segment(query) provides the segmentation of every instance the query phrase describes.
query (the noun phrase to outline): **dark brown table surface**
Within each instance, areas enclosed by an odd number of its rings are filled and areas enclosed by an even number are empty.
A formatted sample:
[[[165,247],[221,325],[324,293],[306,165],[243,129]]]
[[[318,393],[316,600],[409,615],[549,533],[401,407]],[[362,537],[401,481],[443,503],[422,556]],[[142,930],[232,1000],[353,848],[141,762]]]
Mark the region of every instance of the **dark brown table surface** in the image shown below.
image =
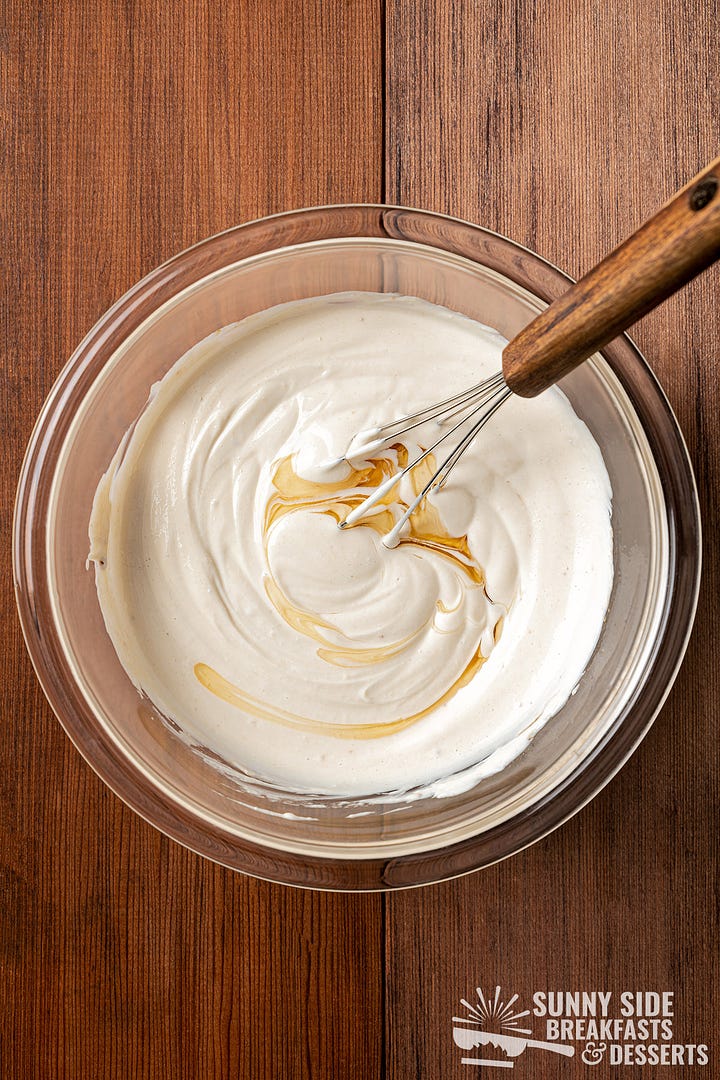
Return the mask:
[[[350,201],[398,202],[455,214],[505,233],[578,276],[720,150],[720,14],[713,0],[526,0],[251,0],[186,4],[170,0],[5,0],[2,35],[3,112],[2,185],[2,725],[0,729],[0,1077],[25,1078],[357,1077],[430,1078],[506,1074],[462,1065],[450,1028],[461,997],[497,985],[528,1003],[534,990],[673,991],[675,1042],[710,1044],[711,1064],[701,1075],[718,1076],[718,651],[720,639],[718,520],[720,421],[720,276],[715,268],[642,322],[633,334],[660,377],[685,431],[697,476],[706,530],[704,578],[695,633],[677,683],[651,732],[623,770],[591,804],[553,835],[501,865],[441,886],[385,896],[312,894],[254,881],[206,862],[158,834],[108,791],[72,747],[43,698],[23,646],[14,606],[9,548],[14,491],[24,448],[43,399],[74,346],[110,304],[156,264],[203,237],[255,216],[305,205]],[[515,1062],[517,1078],[614,1076],[607,1055],[599,1067],[531,1049]],[[655,1076],[655,1069],[627,1065],[618,1075]]]

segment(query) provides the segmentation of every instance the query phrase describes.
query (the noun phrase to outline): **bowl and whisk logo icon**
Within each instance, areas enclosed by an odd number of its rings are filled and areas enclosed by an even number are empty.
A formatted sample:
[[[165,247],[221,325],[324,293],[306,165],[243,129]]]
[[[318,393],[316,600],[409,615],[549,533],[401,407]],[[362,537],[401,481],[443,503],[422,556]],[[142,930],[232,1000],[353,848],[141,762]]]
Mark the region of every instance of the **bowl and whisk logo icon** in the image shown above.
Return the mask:
[[[496,986],[493,993],[485,994],[480,986],[476,988],[477,999],[473,1004],[464,998],[460,1000],[467,1013],[465,1017],[453,1016],[453,1037],[456,1045],[469,1054],[483,1047],[491,1047],[501,1051],[504,1055],[495,1057],[463,1056],[461,1064],[469,1066],[482,1066],[498,1068],[513,1068],[516,1059],[528,1048],[539,1049],[570,1057],[574,1055],[576,1049],[570,1045],[532,1039],[532,1029],[522,1025],[527,1024],[531,1011],[517,1007],[518,995],[514,994],[507,1001],[503,1000],[501,988]]]

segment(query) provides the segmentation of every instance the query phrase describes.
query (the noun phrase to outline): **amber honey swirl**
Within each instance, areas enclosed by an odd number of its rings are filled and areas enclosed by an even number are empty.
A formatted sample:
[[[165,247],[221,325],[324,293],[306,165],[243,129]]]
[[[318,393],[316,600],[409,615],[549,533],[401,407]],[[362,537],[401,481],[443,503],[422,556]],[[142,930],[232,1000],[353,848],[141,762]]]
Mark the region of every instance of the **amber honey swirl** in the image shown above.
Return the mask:
[[[284,516],[304,511],[329,516],[337,525],[375,489],[408,464],[408,448],[399,443],[358,468],[349,463],[349,472],[342,480],[325,482],[303,478],[295,469],[293,455],[287,455],[277,462],[272,473],[272,493],[264,514],[263,539],[267,568],[263,583],[270,602],[291,629],[318,642],[317,657],[340,668],[379,664],[413,646],[426,625],[398,640],[369,649],[353,642],[336,626],[317,613],[300,608],[290,600],[272,574],[267,556],[269,534]],[[196,663],[194,673],[200,683],[220,699],[262,720],[346,739],[377,739],[405,729],[446,702],[473,679],[486,659],[478,642],[469,660],[443,693],[424,708],[398,719],[376,723],[344,724],[305,717],[264,704],[205,663]],[[409,519],[407,531],[400,539],[400,545],[433,552],[452,563],[467,589],[485,589],[485,574],[470,549],[467,535],[453,536],[444,525],[438,509],[426,498]],[[351,527],[372,529],[383,538],[410,504],[398,483],[380,499],[371,513]],[[438,467],[432,452],[409,474],[412,497],[420,493]],[[493,631],[494,644],[499,640],[503,619],[500,614]],[[437,610],[448,615],[451,610],[438,599]],[[343,543],[344,536],[338,531],[337,543]]]
[[[391,478],[439,435],[435,425],[408,431],[396,445],[348,465],[337,461],[357,433],[425,407],[439,395],[452,396],[500,370],[504,341],[496,332],[452,311],[409,296],[342,292],[281,305],[217,331],[188,351],[153,388],[148,403],[119,446],[97,489],[89,532],[98,596],[108,634],[129,680],[173,724],[174,736],[282,789],[352,798],[421,790],[436,796],[467,789],[523,752],[537,730],[563,707],[582,678],[600,634],[613,578],[610,485],[599,448],[560,391],[552,390],[529,402],[512,396],[454,468],[449,482],[420,505],[394,548],[387,537],[436,467],[431,458],[395,484]],[[381,485],[385,497],[367,517],[341,531],[337,524]]]

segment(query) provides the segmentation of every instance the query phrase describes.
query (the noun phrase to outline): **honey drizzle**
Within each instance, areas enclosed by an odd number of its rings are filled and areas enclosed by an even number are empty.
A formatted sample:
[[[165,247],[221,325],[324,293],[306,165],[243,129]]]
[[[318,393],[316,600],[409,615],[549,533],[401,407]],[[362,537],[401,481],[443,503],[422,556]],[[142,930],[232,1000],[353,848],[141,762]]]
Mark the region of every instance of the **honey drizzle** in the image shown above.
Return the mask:
[[[471,681],[486,659],[478,650],[462,674],[442,696],[426,708],[409,716],[392,721],[366,724],[346,724],[315,720],[270,706],[247,694],[207,664],[197,663],[194,667],[195,677],[203,686],[220,699],[260,719],[273,721],[285,727],[346,739],[375,739],[398,732],[410,726],[452,698],[459,689]]]
[[[264,582],[267,595],[278,612],[290,626],[320,643],[323,647],[317,650],[317,654],[328,662],[344,667],[359,666],[378,663],[387,658],[396,655],[408,646],[415,637],[424,627],[397,642],[388,645],[365,648],[337,646],[320,632],[321,629],[329,630],[342,637],[341,631],[315,614],[303,610],[290,603],[273,578],[267,574]]]
[[[376,458],[362,468],[352,468],[343,480],[322,483],[305,479],[295,472],[292,455],[281,459],[276,467],[272,480],[276,493],[270,498],[265,512],[263,538],[266,556],[270,529],[285,515],[300,510],[326,514],[339,522],[364,501],[368,493],[408,464],[408,450],[403,444],[396,444],[391,448],[392,456]],[[486,659],[478,648],[465,669],[443,694],[423,710],[391,722],[362,724],[342,724],[316,720],[270,706],[246,693],[207,664],[197,663],[194,667],[194,675],[204,687],[220,699],[254,716],[289,727],[344,738],[371,739],[393,734],[413,724],[446,702],[473,679]],[[406,649],[427,626],[396,642],[369,648],[339,645],[327,636],[345,637],[339,629],[316,614],[299,608],[290,601],[269,572],[263,583],[272,605],[291,627],[318,642],[317,655],[329,663],[344,667],[380,663]],[[445,527],[435,506],[425,500],[408,520],[408,532],[400,537],[400,545],[411,545],[430,550],[452,562],[468,580],[470,588],[485,588],[485,575],[470,550],[467,535],[453,536]],[[384,537],[393,527],[396,519],[392,507],[405,510],[409,504],[401,497],[399,482],[382,497],[370,513],[351,527],[370,527]],[[418,495],[437,469],[433,454],[429,454],[410,474],[414,494]],[[494,640],[500,639],[502,617],[494,627]],[[446,613],[450,610],[439,600],[436,609]]]

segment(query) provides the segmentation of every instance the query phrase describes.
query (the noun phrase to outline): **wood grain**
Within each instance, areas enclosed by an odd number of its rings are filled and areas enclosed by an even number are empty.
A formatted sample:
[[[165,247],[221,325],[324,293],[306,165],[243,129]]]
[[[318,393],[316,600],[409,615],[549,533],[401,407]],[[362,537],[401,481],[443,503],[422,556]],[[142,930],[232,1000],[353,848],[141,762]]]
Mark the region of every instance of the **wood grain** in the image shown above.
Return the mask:
[[[508,862],[460,881],[386,898],[305,894],[251,881],[205,862],[159,835],[109,793],[71,747],[45,703],[22,645],[12,597],[9,542],[15,481],[35,416],[65,358],[108,305],[162,259],[214,231],[258,215],[317,202],[382,199],[458,214],[512,236],[578,276],[621,240],[717,152],[720,136],[717,66],[720,19],[714,2],[661,3],[578,0],[321,0],[178,4],[148,0],[5,1],[0,47],[3,87],[3,335],[0,607],[4,672],[0,737],[0,1074],[1,1078],[388,1077],[395,1079],[464,1076],[449,1020],[476,985],[497,985],[527,998],[534,989],[673,989],[679,1041],[711,1041],[717,1014],[717,737],[720,558],[711,525],[697,628],[679,681],[647,740],[608,788],[560,831]],[[720,495],[717,272],[712,270],[643,321],[634,334],[661,377],[688,437],[707,524],[717,520]],[[547,1056],[519,1058],[517,1074],[532,1080],[549,1075]],[[584,1076],[576,1061],[552,1060],[553,1076]]]
[[[503,350],[503,373],[508,386],[520,396],[533,397],[553,385],[716,261],[720,255],[720,157],[706,167],[670,201],[520,331]]]
[[[379,1076],[381,1046],[381,898],[309,894],[252,881],[214,866],[163,838],[105,789],[68,741],[44,701],[22,644],[12,596],[9,542],[14,489],[24,448],[43,398],[72,349],[105,309],[141,276],[175,252],[231,224],[290,207],[336,201],[378,201],[381,196],[381,42],[379,1],[215,4],[48,2],[6,4],[3,38],[3,222],[4,254],[2,425],[3,438],[1,591],[3,680],[0,749],[0,1077],[14,1079]]]
[[[528,851],[480,874],[422,891],[390,895],[387,900],[387,1013],[388,1075],[397,1078],[464,1075],[449,1027],[461,999],[480,985],[516,992],[527,1002],[535,989],[671,989],[678,1005],[674,1028],[679,1041],[714,1043],[718,1008],[718,830],[719,780],[717,730],[720,558],[714,524],[720,508],[720,403],[717,374],[720,345],[719,273],[714,267],[642,321],[632,335],[653,364],[679,416],[695,466],[706,528],[704,576],[694,636],[676,686],[651,732],[623,770],[593,802],[561,829]],[[387,199],[466,217],[526,244],[577,277],[617,244],[719,152],[720,140],[720,86],[716,78],[720,36],[717,4],[694,0],[682,5],[572,0],[512,3],[387,0]],[[529,1051],[516,1064],[517,1075],[533,1080],[554,1076],[616,1075],[607,1062],[591,1071],[580,1062]],[[630,1065],[621,1074],[642,1077],[652,1070]]]

